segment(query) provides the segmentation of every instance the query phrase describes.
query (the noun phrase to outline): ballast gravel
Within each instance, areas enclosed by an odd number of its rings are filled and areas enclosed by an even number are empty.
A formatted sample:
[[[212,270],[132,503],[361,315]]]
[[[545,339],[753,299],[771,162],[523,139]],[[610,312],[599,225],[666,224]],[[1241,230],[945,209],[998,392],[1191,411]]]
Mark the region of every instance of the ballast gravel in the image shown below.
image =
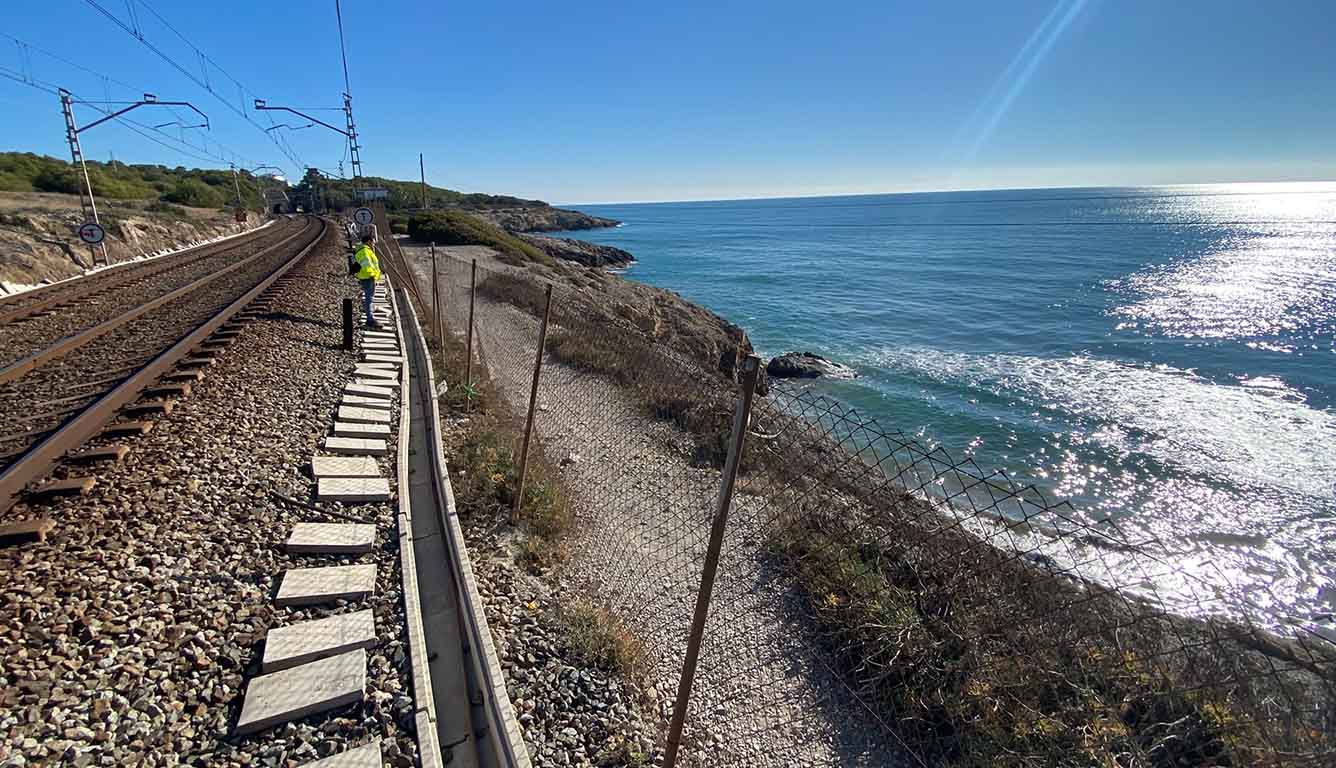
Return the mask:
[[[332,233],[277,292],[271,310],[247,328],[186,398],[148,434],[128,440],[132,450],[122,464],[98,467],[98,485],[89,496],[37,508],[19,504],[4,519],[49,515],[58,523],[45,542],[0,551],[0,765],[126,765],[295,766],[382,738],[386,765],[410,767],[416,759],[393,502],[326,508],[377,526],[375,546],[368,554],[345,556],[287,554],[283,543],[296,522],[342,522],[278,500],[273,491],[310,503],[315,489],[308,463],[328,430],[356,354],[341,350],[340,301],[356,295]],[[374,609],[378,643],[369,650],[365,701],[244,737],[232,735],[247,681],[258,674],[267,629],[360,609]],[[278,609],[272,595],[287,568],[373,562],[377,567],[376,595],[355,604]],[[383,474],[393,482],[392,458],[378,458]]]

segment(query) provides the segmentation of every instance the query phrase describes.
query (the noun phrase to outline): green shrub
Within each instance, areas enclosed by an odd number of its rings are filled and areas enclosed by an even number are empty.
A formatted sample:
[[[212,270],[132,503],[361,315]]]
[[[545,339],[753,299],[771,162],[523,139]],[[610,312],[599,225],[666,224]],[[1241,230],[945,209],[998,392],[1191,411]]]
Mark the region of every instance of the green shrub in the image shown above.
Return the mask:
[[[211,208],[221,207],[226,201],[224,194],[213,188],[201,180],[193,178],[186,178],[176,182],[174,188],[163,196],[164,200],[182,205]]]

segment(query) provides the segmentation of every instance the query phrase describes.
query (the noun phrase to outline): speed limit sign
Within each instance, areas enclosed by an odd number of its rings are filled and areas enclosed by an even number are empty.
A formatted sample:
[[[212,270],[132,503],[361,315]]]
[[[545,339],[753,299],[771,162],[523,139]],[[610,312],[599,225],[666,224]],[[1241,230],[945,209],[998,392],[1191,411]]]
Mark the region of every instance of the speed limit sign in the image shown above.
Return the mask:
[[[95,245],[101,243],[105,238],[105,230],[101,225],[95,222],[86,222],[78,228],[78,235],[82,242],[91,245]]]
[[[354,214],[354,220],[359,224],[363,226],[369,226],[374,220],[374,215],[371,209],[366,207],[359,207]]]

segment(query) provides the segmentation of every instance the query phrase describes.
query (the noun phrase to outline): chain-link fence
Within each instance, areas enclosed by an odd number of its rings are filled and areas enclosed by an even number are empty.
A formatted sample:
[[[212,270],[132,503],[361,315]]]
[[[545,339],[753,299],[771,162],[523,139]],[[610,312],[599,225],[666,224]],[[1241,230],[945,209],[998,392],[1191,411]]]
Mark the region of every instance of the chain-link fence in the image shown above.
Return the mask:
[[[1039,492],[888,429],[816,391],[762,382],[752,407],[729,517],[718,544],[717,569],[683,734],[684,756],[708,765],[1095,765],[1142,766],[1334,764],[1336,648],[1315,634],[1270,634],[1239,619],[1218,590],[1199,589],[1155,541],[1131,540],[1112,520],[1091,521],[1069,505],[1048,503]],[[525,416],[536,374],[532,449],[561,474],[571,516],[562,576],[607,609],[644,647],[643,686],[666,731],[673,711],[730,448],[744,352],[663,334],[595,299],[593,271],[560,266],[549,311],[545,283],[522,267],[477,264],[439,254],[436,285],[445,331],[466,339],[517,418]],[[1159,597],[1166,581],[1174,582],[1173,601]],[[432,267],[419,257],[413,265],[426,278]],[[545,312],[551,312],[545,340],[539,339]]]

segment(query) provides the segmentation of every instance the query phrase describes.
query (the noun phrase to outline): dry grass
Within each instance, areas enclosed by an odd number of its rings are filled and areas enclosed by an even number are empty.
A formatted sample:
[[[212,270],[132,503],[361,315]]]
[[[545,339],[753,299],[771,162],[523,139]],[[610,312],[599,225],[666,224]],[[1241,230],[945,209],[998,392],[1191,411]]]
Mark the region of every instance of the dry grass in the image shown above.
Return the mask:
[[[602,669],[617,672],[629,680],[640,680],[646,669],[646,658],[643,646],[636,637],[619,622],[614,615],[604,608],[584,600],[579,600],[562,608],[561,617],[567,639],[578,655],[586,661]]]

